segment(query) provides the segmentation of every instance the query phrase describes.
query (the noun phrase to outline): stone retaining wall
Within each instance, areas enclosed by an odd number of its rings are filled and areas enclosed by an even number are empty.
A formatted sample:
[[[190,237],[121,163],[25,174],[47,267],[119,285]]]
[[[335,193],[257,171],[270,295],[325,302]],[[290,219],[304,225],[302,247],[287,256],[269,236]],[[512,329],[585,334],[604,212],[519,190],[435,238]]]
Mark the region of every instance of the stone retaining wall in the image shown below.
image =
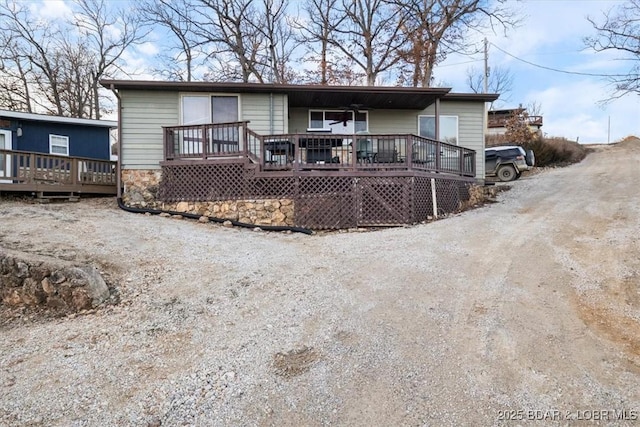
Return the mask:
[[[179,212],[196,214],[202,216],[214,217],[232,220],[255,225],[294,226],[294,204],[292,200],[288,199],[267,199],[265,200],[235,200],[215,202],[193,202],[161,203],[161,209],[166,210]]]
[[[158,188],[162,174],[162,170],[122,170],[122,181],[124,185],[123,202],[128,206],[180,212],[214,217],[242,222],[255,225],[294,226],[294,202],[290,199],[267,199],[233,200],[202,202],[176,202],[168,203],[156,200]]]
[[[110,295],[107,285],[97,270],[92,266],[88,265],[74,266],[64,261],[52,260],[45,261],[35,258],[15,255],[0,249],[0,303],[12,307],[46,307],[56,311],[67,312],[75,312],[93,308],[105,301]]]

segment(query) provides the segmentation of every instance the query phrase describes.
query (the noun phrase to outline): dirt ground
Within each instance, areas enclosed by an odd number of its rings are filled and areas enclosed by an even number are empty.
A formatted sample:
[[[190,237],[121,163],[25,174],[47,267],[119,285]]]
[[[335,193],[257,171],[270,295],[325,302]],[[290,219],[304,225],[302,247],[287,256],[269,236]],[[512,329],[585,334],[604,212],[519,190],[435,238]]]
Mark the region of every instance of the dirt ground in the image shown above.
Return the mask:
[[[566,168],[544,170],[513,183],[510,191],[500,193],[497,203],[428,224],[360,233],[291,234],[258,232],[190,221],[133,214],[119,210],[112,199],[85,199],[77,203],[36,204],[0,199],[0,247],[96,265],[118,291],[120,303],[80,315],[52,318],[2,309],[0,320],[0,425],[19,426],[330,425],[635,425],[640,422],[640,142],[633,138],[617,145],[597,147],[582,163]]]

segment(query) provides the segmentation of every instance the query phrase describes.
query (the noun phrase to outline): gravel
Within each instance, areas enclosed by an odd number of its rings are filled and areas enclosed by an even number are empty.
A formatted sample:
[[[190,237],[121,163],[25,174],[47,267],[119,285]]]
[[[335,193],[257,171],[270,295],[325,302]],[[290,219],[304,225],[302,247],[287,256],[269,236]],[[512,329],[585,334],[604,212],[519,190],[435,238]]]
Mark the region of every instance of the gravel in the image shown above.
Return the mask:
[[[630,426],[640,420],[640,206],[637,190],[640,141],[599,148],[580,164],[524,177],[498,196],[499,202],[428,224],[367,232],[321,233],[312,236],[228,228],[217,224],[127,213],[118,209],[113,199],[83,199],[78,203],[34,204],[24,200],[0,199],[0,247],[95,265],[118,294],[115,302],[78,315],[54,317],[41,312],[0,309],[0,426],[341,425],[495,425],[525,423],[547,414],[545,421],[563,425],[571,419],[599,417],[593,425],[620,424],[614,418],[622,413]]]

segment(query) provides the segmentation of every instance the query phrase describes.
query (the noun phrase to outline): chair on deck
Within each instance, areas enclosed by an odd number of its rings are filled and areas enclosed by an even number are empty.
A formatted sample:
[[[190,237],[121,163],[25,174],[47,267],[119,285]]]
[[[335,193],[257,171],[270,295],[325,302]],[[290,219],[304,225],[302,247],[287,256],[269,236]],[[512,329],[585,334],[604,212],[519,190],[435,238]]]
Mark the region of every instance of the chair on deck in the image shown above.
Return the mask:
[[[395,142],[395,140],[391,139],[378,139],[378,150],[375,155],[374,160],[378,163],[393,163],[397,162],[397,152]]]
[[[357,140],[356,153],[356,157],[358,162],[365,162],[372,163],[374,157],[373,146],[372,141],[367,138],[358,138]]]

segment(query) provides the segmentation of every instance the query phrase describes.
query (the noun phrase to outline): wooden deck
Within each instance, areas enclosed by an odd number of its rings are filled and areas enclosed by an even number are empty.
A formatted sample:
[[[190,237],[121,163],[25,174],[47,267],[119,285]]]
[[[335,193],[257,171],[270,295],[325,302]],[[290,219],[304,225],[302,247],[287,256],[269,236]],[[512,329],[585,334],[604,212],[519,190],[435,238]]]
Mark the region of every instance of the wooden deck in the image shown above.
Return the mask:
[[[475,177],[475,151],[462,147],[411,134],[349,134],[315,133],[270,135],[260,135],[248,128],[248,122],[164,127],[164,161],[161,165],[180,165],[195,161],[213,164],[221,164],[242,157],[248,158],[259,167],[258,173],[287,176],[304,172],[321,171],[327,176],[364,174],[368,176],[401,174],[408,171],[414,171],[454,175],[462,177]]]
[[[35,192],[41,194],[67,193],[84,194],[104,194],[113,195],[117,194],[116,162],[96,159],[53,155],[41,153],[9,150],[0,150],[0,192]]]

